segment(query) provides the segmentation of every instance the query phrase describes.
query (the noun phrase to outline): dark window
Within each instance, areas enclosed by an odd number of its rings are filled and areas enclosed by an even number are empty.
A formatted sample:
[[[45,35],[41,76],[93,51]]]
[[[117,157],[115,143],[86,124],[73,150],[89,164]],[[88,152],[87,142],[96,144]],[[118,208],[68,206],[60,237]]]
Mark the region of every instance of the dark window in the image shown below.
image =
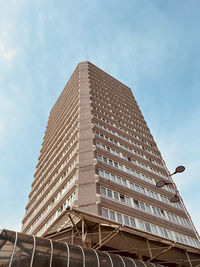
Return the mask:
[[[115,221],[116,220],[115,217],[115,213],[112,211],[110,211],[110,219]]]
[[[112,165],[113,167],[113,163],[112,160],[109,160],[109,165]]]
[[[107,190],[107,196],[111,198],[112,198],[112,191],[108,189]]]
[[[98,160],[102,161],[102,156],[100,155],[98,155]]]
[[[117,169],[118,167],[118,163],[116,162],[114,162],[114,165]]]
[[[125,202],[125,198],[123,194],[120,194],[120,200],[121,202]]]
[[[102,208],[102,213],[103,217],[108,218],[108,210],[104,208]]]
[[[106,189],[104,187],[100,187],[100,194],[102,195],[106,195]]]
[[[107,162],[107,158],[103,157],[103,160],[106,164]]]
[[[134,202],[135,207],[139,208],[139,202],[137,200],[133,200]]]
[[[161,210],[161,213],[164,218],[165,216],[164,210]]]
[[[130,217],[130,223],[132,227],[136,227],[135,220],[134,218]]]
[[[145,222],[145,227],[148,232],[151,232],[151,229],[150,224]]]
[[[160,209],[156,208],[157,214],[160,216],[162,216]]]
[[[129,219],[127,215],[126,217],[124,214],[124,222],[126,225],[130,225]]]
[[[124,222],[122,220],[122,215],[119,213],[117,213],[117,221],[120,223]]]

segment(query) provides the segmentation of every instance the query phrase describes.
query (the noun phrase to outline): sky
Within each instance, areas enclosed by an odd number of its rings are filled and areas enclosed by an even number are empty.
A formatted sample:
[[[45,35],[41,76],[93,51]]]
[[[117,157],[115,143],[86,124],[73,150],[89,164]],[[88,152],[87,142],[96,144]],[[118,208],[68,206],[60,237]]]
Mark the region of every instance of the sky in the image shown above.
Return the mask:
[[[88,60],[131,88],[164,159],[171,173],[179,165],[185,165],[185,172],[174,176],[174,180],[199,233],[200,231],[200,179],[199,175],[200,159],[200,72],[200,18],[199,14],[200,4],[199,0],[98,0],[47,0],[0,0],[0,152],[0,228],[5,228],[20,231],[21,224],[28,198],[50,110],[79,62]]]

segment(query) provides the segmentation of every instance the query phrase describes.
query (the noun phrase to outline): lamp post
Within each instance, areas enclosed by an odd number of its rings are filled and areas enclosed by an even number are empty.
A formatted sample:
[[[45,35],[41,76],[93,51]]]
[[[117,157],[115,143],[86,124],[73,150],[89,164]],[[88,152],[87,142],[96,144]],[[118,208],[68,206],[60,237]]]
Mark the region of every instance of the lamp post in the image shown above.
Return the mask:
[[[181,202],[183,208],[186,213],[190,223],[192,225],[193,229],[196,234],[199,243],[200,245],[200,238],[199,234],[196,229],[188,212],[180,195],[174,182],[170,182],[162,180],[160,180],[156,183],[156,187],[160,188],[166,185],[172,185],[175,190],[175,194],[170,200],[171,203],[176,203]],[[174,174],[183,172],[185,169],[185,167],[183,166],[178,166],[172,174],[170,174],[170,176],[174,175]]]
[[[156,187],[160,188],[166,185],[172,185],[176,191],[175,195],[170,200],[170,202],[175,203],[180,202],[179,193],[174,183],[173,182],[163,181],[165,180],[160,180],[156,183]],[[183,166],[178,166],[172,174],[170,174],[170,176],[174,175],[174,174],[183,172],[185,169],[185,167]]]

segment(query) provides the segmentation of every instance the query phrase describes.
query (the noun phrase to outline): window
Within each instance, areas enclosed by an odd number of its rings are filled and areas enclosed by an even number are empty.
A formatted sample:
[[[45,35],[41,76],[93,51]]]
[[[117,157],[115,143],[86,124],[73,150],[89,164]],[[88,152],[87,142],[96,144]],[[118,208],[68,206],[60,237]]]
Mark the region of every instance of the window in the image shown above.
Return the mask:
[[[125,199],[127,204],[130,205],[131,205],[131,203],[130,198],[126,196]]]
[[[126,180],[122,179],[122,184],[125,186],[127,186],[127,184]]]
[[[112,154],[116,154],[115,149],[114,151],[111,147],[111,152]]]
[[[121,178],[119,177],[117,177],[117,183],[120,183],[121,185]]]
[[[142,187],[140,187],[140,189],[141,193],[145,194],[145,189]]]
[[[159,235],[164,237],[164,233],[162,228],[160,227],[158,227],[158,233]]]
[[[109,159],[109,165],[113,166],[113,164],[112,160]]]
[[[117,169],[118,167],[118,163],[116,162],[114,162],[114,165]]]
[[[98,160],[102,161],[102,156],[100,155],[98,155]]]
[[[107,189],[107,196],[111,198],[112,198],[112,191],[109,189]]]
[[[103,162],[107,163],[107,158],[103,157]]]
[[[130,188],[134,190],[135,190],[135,187],[133,183],[129,182]]]
[[[111,174],[111,180],[115,182],[115,176]]]
[[[152,207],[153,212],[156,216],[157,214],[155,207]]]
[[[104,171],[100,169],[99,171],[99,175],[103,177],[104,175]]]
[[[135,207],[138,208],[139,208],[139,202],[137,200],[133,200],[134,204]]]
[[[120,200],[121,202],[125,202],[125,198],[124,195],[120,194]]]
[[[109,153],[110,152],[110,148],[108,147],[106,147],[106,149]]]
[[[126,225],[130,225],[129,219],[128,216],[124,215],[124,222]]]
[[[144,231],[145,231],[144,222],[139,220],[138,219],[139,229],[140,229]]]
[[[169,238],[168,234],[166,229],[163,228],[164,236],[167,238]]]
[[[99,147],[100,147],[100,145],[97,141],[96,143],[96,146]]]
[[[108,218],[108,210],[104,208],[102,208],[102,213],[103,217]]]
[[[132,227],[136,227],[135,220],[134,218],[130,217],[130,223]]]
[[[125,159],[126,160],[127,159],[126,155],[123,154],[122,156],[124,160]]]
[[[108,180],[110,178],[110,174],[107,172],[105,172],[105,176]]]
[[[145,206],[143,202],[138,203],[140,204],[140,208],[144,210],[145,210]]]
[[[135,185],[136,191],[140,192],[140,187],[137,185]]]
[[[119,213],[117,213],[117,220],[119,223],[123,223],[122,219],[122,215]]]
[[[116,155],[119,157],[120,157],[120,153],[117,151],[115,151]]]
[[[145,207],[147,212],[151,212],[150,206],[146,204],[145,203]]]
[[[110,215],[110,219],[115,221],[116,220],[115,217],[115,213],[113,211],[109,211]]]
[[[151,225],[152,233],[156,235],[158,235],[157,229],[155,225]]]
[[[165,216],[164,210],[160,210],[161,212],[161,214],[164,218]]]
[[[120,170],[123,170],[123,167],[120,163],[118,167]]]
[[[160,209],[156,208],[157,214],[160,216],[162,216]]]
[[[145,222],[145,225],[146,231],[151,232],[151,228],[149,223]]]
[[[100,187],[100,194],[102,195],[106,195],[106,189],[104,187]]]
[[[119,194],[116,192],[114,192],[114,199],[118,201],[119,201]]]

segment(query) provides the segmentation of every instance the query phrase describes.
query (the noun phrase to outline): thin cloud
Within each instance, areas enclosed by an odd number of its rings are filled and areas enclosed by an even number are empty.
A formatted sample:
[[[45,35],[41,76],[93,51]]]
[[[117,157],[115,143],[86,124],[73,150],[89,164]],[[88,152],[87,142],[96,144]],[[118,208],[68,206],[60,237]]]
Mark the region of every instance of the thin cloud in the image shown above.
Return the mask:
[[[5,43],[1,40],[0,41],[0,55],[3,60],[10,62],[13,58],[15,55],[17,51],[14,49],[7,47]]]

